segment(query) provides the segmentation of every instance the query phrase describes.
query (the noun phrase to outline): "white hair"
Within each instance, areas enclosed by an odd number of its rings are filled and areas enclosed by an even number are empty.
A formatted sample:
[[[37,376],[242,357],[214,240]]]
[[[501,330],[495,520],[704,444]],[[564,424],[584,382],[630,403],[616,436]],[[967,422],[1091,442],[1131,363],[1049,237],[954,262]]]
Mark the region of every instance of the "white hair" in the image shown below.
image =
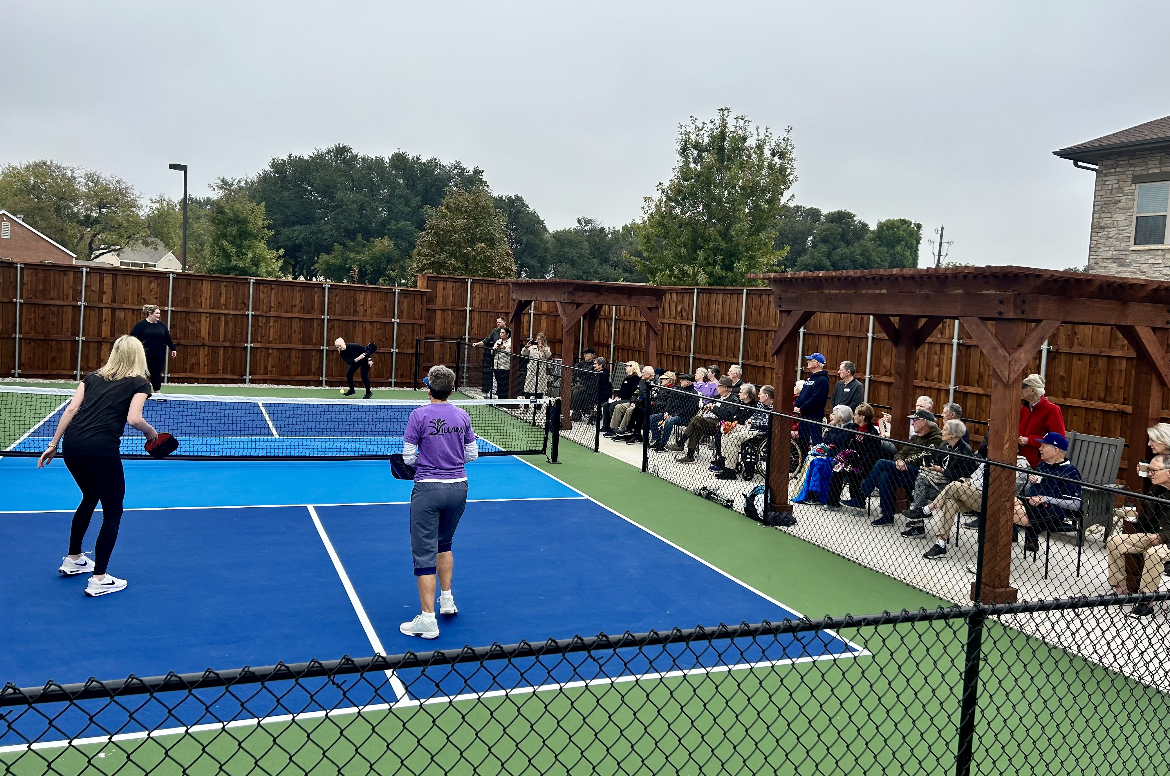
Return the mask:
[[[967,432],[967,426],[960,420],[956,419],[946,420],[942,427],[943,432],[954,437],[961,439]]]
[[[840,404],[832,408],[832,416],[840,421],[842,425],[846,424],[853,421],[854,412],[848,405]]]
[[[916,404],[920,403],[924,404],[924,408],[930,410],[933,408],[933,400],[929,396],[923,395],[916,400]]]

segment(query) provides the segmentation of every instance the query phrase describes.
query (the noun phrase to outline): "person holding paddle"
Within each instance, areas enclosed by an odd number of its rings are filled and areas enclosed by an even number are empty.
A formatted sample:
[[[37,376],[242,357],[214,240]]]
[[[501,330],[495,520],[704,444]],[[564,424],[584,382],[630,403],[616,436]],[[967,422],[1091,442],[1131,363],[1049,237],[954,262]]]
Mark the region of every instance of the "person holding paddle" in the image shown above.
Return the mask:
[[[64,439],[64,462],[82,492],[82,499],[72,519],[68,552],[59,569],[60,575],[73,576],[92,570],[85,592],[87,596],[100,596],[126,589],[127,581],[107,573],[107,566],[118,535],[125,493],[125,479],[120,454],[120,440],[126,423],[142,432],[150,446],[160,435],[143,417],[144,402],[151,394],[145,351],[140,340],[130,334],[116,339],[106,365],[84,377],[61,417],[52,440],[38,460],[38,468],[48,465],[56,455],[59,442]],[[104,518],[97,538],[94,561],[87,558],[81,547],[95,508],[100,500]]]
[[[342,359],[348,366],[346,377],[348,390],[341,392],[346,396],[354,395],[355,391],[354,380],[354,373],[360,369],[361,373],[361,378],[365,391],[364,399],[370,399],[372,394],[369,376],[370,368],[373,364],[372,356],[378,348],[373,342],[364,347],[355,343],[347,344],[343,338],[338,337],[334,344]]]
[[[467,411],[446,401],[455,388],[455,372],[442,365],[436,365],[429,370],[427,380],[430,403],[414,410],[410,416],[403,436],[402,471],[395,471],[395,476],[414,479],[410,503],[410,537],[414,568],[422,612],[412,620],[401,624],[400,633],[434,640],[439,634],[435,611],[436,573],[439,581],[439,612],[452,616],[458,612],[451,588],[453,569],[452,540],[466,506],[468,483],[465,465],[478,457],[477,438]]]

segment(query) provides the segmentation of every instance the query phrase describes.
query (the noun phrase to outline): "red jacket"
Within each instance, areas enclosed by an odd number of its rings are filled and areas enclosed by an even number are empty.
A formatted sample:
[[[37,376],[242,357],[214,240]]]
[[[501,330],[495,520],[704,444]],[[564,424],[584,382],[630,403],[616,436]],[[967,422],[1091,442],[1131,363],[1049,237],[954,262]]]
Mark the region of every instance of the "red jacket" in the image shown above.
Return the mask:
[[[1026,457],[1031,467],[1035,467],[1039,461],[1039,449],[1040,439],[1049,432],[1055,431],[1067,437],[1061,409],[1043,396],[1032,408],[1026,400],[1021,403],[1018,436],[1028,438],[1028,445],[1020,445],[1020,453]]]

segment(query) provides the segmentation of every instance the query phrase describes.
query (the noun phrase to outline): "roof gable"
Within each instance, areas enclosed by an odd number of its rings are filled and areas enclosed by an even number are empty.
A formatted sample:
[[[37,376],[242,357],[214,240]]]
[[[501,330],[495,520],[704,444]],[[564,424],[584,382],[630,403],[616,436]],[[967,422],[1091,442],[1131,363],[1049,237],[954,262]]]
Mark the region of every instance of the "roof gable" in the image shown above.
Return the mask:
[[[74,259],[76,259],[76,254],[66,248],[34,228],[24,221],[8,211],[0,208],[0,215],[7,216],[11,223],[14,223],[25,228],[37,236],[64,252]]]
[[[1129,150],[1138,150],[1165,146],[1170,147],[1170,115],[1053,152],[1058,157],[1079,161],[1090,161],[1106,155]]]

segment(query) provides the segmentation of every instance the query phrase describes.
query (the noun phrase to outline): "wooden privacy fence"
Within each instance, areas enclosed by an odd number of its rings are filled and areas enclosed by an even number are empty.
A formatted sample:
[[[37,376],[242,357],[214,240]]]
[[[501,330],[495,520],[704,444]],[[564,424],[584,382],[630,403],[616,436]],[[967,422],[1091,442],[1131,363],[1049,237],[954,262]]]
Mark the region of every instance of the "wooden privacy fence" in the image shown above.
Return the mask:
[[[105,362],[112,343],[141,319],[143,304],[158,304],[180,354],[167,363],[168,379],[177,382],[324,385],[344,379],[345,365],[331,350],[334,338],[363,343],[374,341],[381,345],[373,373],[378,385],[409,385],[413,372],[414,341],[423,334],[426,291],[328,283],[214,276],[105,268],[0,262],[0,336],[12,346],[0,347],[0,374],[20,378],[75,379]]]
[[[0,376],[71,379],[102,364],[114,339],[132,328],[146,302],[161,306],[180,355],[168,365],[169,379],[179,382],[233,382],[308,385],[337,384],[344,376],[344,363],[329,351],[333,338],[380,344],[373,375],[377,385],[410,386],[415,338],[481,339],[510,311],[508,281],[421,275],[416,289],[53,265],[20,265],[0,261],[0,338]],[[669,288],[662,303],[658,367],[689,372],[702,365],[743,363],[746,379],[758,383],[774,382],[773,365],[767,351],[779,320],[769,290],[762,288]],[[1107,437],[1125,436],[1133,389],[1133,352],[1114,327],[1067,325],[1059,327],[1029,369],[1046,376],[1049,396],[1062,407],[1069,429]],[[962,326],[952,320],[943,324],[919,351],[915,386],[937,403],[957,400],[968,418],[986,419],[989,411],[990,376],[988,363]],[[832,372],[840,360],[855,361],[871,404],[890,404],[894,348],[867,315],[818,314],[809,321],[801,336],[800,353],[822,352]],[[646,339],[645,323],[635,308],[603,307],[595,331],[596,350],[610,361],[642,360]],[[526,328],[515,335],[524,340],[542,330],[558,353],[562,335],[555,303],[538,302],[525,314]],[[803,362],[792,365],[791,380],[796,380]]]

